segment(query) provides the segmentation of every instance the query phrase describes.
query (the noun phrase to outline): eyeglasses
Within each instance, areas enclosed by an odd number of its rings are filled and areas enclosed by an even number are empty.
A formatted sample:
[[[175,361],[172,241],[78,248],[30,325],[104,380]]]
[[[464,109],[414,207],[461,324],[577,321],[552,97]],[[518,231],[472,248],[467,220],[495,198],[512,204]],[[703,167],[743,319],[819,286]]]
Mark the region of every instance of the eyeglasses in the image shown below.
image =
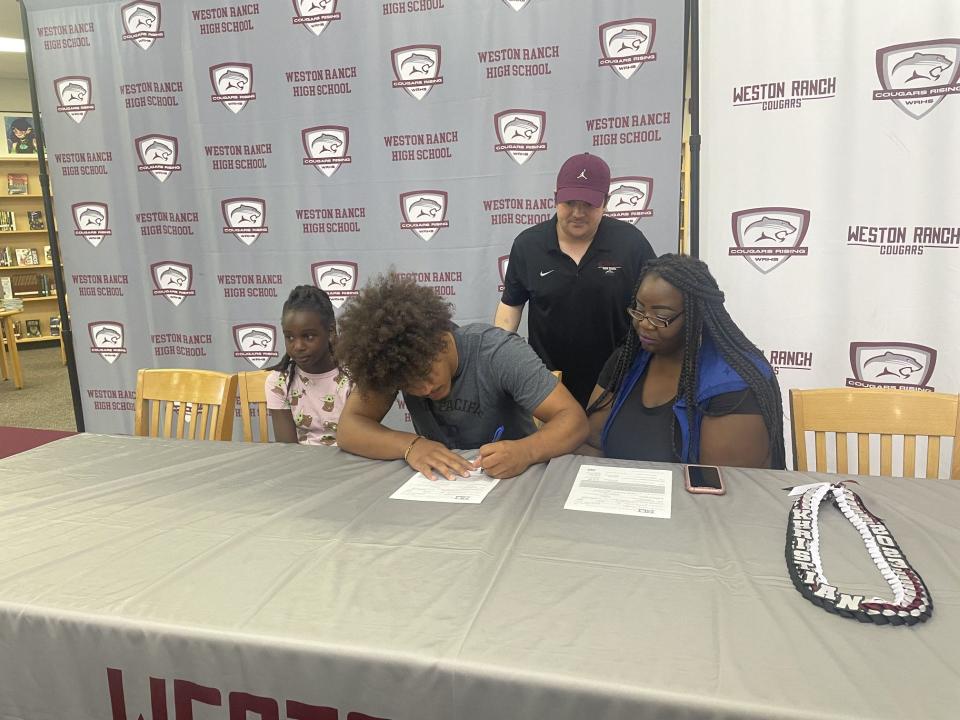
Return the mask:
[[[627,312],[632,318],[638,322],[645,320],[654,327],[662,329],[666,328],[683,315],[683,310],[670,318],[664,318],[657,316],[648,315],[640,311],[633,306],[627,307]]]

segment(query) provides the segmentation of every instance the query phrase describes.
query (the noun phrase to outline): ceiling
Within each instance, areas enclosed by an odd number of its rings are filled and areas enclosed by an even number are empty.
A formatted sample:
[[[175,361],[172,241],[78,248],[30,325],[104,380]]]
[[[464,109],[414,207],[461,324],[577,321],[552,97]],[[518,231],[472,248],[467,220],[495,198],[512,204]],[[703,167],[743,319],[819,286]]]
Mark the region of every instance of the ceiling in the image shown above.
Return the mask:
[[[20,5],[18,0],[0,0],[0,36],[19,38],[23,37],[20,13]],[[0,52],[0,78],[27,79],[27,73],[25,55],[21,53]]]

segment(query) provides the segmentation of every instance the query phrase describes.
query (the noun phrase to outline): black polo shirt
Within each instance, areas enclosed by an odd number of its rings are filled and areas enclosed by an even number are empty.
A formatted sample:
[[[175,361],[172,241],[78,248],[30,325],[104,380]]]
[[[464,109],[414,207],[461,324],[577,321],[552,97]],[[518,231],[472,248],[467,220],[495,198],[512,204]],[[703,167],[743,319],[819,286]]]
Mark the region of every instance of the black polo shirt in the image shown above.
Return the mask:
[[[581,404],[585,406],[606,360],[624,338],[629,327],[629,317],[626,310],[643,264],[656,256],[641,231],[629,223],[604,216],[589,248],[578,265],[559,248],[555,216],[550,220],[526,229],[517,236],[512,247],[501,300],[505,305],[520,306],[529,302],[528,328],[530,344],[550,370],[562,370],[564,383]]]

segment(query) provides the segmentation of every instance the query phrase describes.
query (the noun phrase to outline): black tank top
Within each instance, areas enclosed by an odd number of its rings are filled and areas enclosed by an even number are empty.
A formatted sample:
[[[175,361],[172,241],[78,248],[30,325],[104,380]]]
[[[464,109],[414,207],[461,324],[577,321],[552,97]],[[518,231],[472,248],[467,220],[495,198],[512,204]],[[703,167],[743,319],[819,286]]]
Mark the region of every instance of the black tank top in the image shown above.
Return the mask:
[[[661,462],[681,462],[675,451],[682,448],[682,440],[678,424],[674,423],[673,407],[676,397],[660,406],[650,408],[643,406],[642,393],[649,364],[623,403],[607,435],[604,451],[606,457],[612,458]],[[705,413],[712,416],[732,414],[761,414],[755,394],[749,389],[717,395],[708,401]],[[605,388],[612,384],[619,349],[608,360],[598,380],[598,384]]]

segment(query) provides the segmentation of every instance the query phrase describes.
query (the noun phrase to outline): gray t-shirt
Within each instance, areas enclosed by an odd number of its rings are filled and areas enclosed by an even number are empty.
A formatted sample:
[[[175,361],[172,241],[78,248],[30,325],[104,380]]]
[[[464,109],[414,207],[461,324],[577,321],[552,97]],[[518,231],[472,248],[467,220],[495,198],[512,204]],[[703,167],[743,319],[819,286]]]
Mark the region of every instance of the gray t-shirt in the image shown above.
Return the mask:
[[[554,389],[558,381],[524,340],[516,334],[488,324],[476,323],[452,329],[459,360],[450,394],[438,402],[404,393],[404,398],[417,434],[444,443],[449,449],[474,449],[492,441],[497,426],[504,425],[503,440],[521,439],[535,432],[532,413]]]

